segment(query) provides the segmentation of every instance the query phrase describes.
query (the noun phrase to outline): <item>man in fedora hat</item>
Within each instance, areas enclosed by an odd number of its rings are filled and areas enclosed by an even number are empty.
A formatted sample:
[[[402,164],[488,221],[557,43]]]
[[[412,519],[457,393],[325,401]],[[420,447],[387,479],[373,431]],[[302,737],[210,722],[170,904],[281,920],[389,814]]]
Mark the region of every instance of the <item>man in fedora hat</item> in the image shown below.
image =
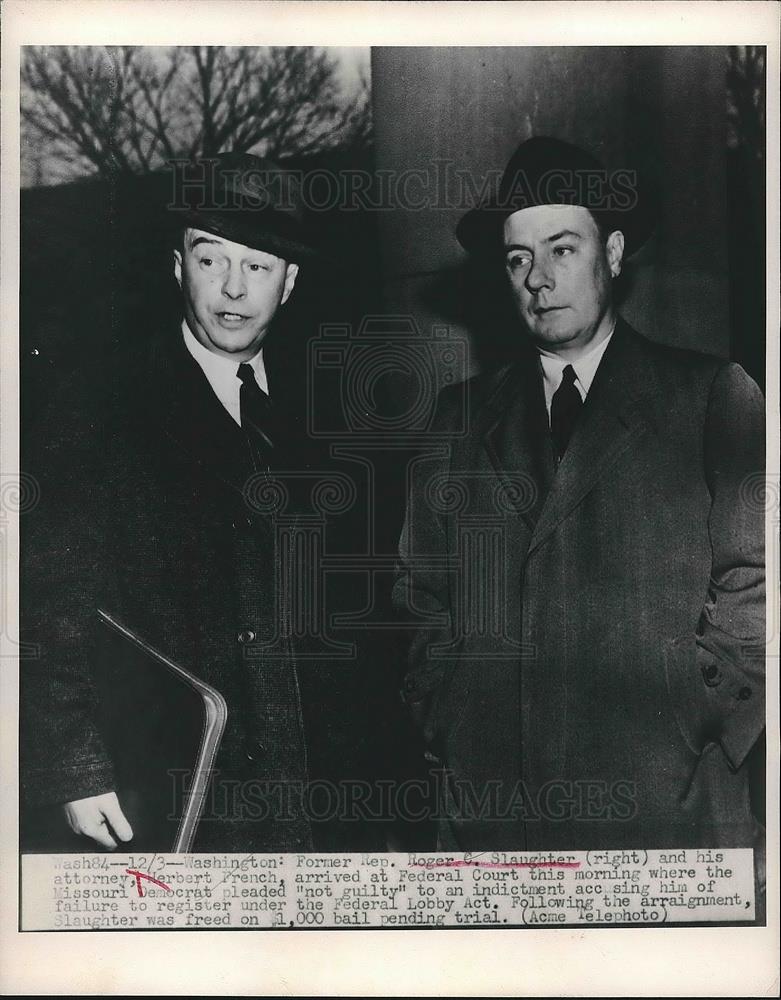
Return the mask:
[[[267,371],[264,347],[299,277],[299,269],[321,256],[304,224],[293,176],[250,154],[228,154],[180,167],[167,206],[173,229],[173,272],[182,296],[181,320],[152,339],[150,358],[104,373],[82,398],[102,392],[106,427],[89,426],[80,439],[62,444],[68,468],[52,486],[58,509],[42,503],[27,526],[25,571],[29,633],[43,653],[23,669],[23,784],[28,807],[58,803],[74,832],[109,850],[134,837],[127,804],[118,793],[117,768],[101,724],[88,662],[98,607],[224,696],[229,715],[193,850],[305,851],[316,844],[305,800],[306,784],[324,749],[310,746],[308,722],[333,715],[328,727],[350,731],[346,712],[313,669],[302,668],[290,624],[292,589],[306,584],[281,572],[288,562],[273,516],[288,472],[301,473],[306,458],[295,431],[300,419]],[[141,723],[151,703],[129,692],[123,708]],[[171,776],[171,804],[180,810],[189,775]],[[55,461],[58,448],[50,443],[45,459]]]
[[[567,143],[539,136],[521,144],[504,173],[499,194],[462,217],[456,233],[464,248],[504,268],[524,347],[517,362],[468,382],[465,413],[455,391],[441,392],[436,428],[452,438],[440,457],[423,457],[415,467],[400,551],[403,565],[395,597],[430,622],[414,634],[404,692],[429,744],[429,757],[444,770],[439,847],[457,849],[759,847],[762,831],[751,802],[751,759],[758,753],[764,725],[763,513],[756,496],[763,467],[764,402],[755,384],[736,363],[648,341],[616,312],[613,287],[625,261],[650,235],[650,211],[627,172],[610,174],[588,153]]]

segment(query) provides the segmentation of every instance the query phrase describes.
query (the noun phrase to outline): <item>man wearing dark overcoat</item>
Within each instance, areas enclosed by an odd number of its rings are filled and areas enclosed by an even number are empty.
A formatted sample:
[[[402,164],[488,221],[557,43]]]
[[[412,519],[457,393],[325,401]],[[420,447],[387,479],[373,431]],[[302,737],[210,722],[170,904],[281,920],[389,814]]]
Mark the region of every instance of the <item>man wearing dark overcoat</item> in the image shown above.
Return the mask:
[[[649,236],[649,214],[625,174],[612,176],[584,149],[540,136],[520,144],[504,174],[498,195],[463,216],[456,233],[464,248],[505,270],[523,344],[519,361],[466,383],[441,392],[435,430],[449,445],[423,454],[413,470],[395,599],[423,622],[413,633],[404,691],[442,780],[440,847],[454,849],[760,847],[763,832],[751,799],[750,765],[764,738],[764,549],[762,504],[757,501],[764,462],[764,403],[756,384],[733,362],[647,340],[616,312],[613,288],[624,262]],[[660,331],[660,340],[675,340],[674,331]]]
[[[106,419],[102,426],[87,420],[63,441],[53,421],[37,467],[43,481],[41,503],[25,527],[23,572],[25,633],[41,652],[22,667],[22,776],[26,807],[57,803],[74,832],[106,849],[132,840],[133,830],[117,787],[116,767],[101,726],[94,664],[89,662],[99,607],[156,649],[218,690],[227,702],[229,717],[193,850],[296,851],[313,850],[314,840],[304,792],[313,762],[305,716],[315,720],[336,707],[336,696],[319,679],[317,662],[301,663],[290,625],[291,602],[307,581],[285,578],[276,514],[288,514],[285,473],[304,469],[282,393],[269,381],[263,351],[270,327],[294,289],[299,269],[319,256],[304,225],[294,179],[249,154],[227,154],[189,168],[169,208],[176,221],[174,273],[183,297],[183,320],[152,339],[151,358],[105,371],[78,397]],[[341,703],[339,719],[320,730],[348,730],[355,707]],[[141,720],[150,705],[130,695],[125,708]],[[72,415],[62,411],[59,418],[69,427]]]

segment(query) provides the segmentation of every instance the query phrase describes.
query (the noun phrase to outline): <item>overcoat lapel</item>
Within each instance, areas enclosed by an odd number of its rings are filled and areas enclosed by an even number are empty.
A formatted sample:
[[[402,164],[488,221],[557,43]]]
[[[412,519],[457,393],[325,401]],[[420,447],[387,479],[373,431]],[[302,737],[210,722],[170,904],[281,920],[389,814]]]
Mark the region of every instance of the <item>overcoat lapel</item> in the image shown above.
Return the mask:
[[[655,392],[653,374],[644,358],[640,339],[623,320],[619,319],[612,339],[603,357],[565,454],[559,465],[541,510],[530,544],[529,553],[538,547],[585,497],[599,481],[627,456],[630,444],[651,422],[650,409],[642,400]]]
[[[240,428],[218,400],[200,367],[187,349],[178,330],[171,330],[155,342],[152,357],[152,378],[157,384],[156,393],[160,403],[160,427],[177,448],[181,448],[207,472],[218,477],[241,494],[253,469],[248,444]]]
[[[510,368],[486,403],[482,420],[483,442],[492,464],[510,499],[529,528],[533,531],[554,471],[554,460],[548,425],[538,357],[535,352],[528,352],[523,359]]]

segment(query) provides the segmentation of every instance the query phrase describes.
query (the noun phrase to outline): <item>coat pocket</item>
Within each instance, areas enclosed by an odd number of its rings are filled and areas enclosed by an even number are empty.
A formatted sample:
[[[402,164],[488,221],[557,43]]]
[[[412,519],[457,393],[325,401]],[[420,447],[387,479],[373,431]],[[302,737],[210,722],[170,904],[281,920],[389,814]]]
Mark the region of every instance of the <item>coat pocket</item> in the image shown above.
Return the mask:
[[[764,724],[764,689],[760,670],[747,669],[725,650],[729,648],[727,643],[720,647],[711,634],[708,641],[692,633],[672,639],[665,647],[666,682],[672,709],[680,734],[692,752],[700,755],[708,743],[719,743],[733,769],[738,770],[761,734]],[[729,637],[733,646],[736,642],[735,638]]]

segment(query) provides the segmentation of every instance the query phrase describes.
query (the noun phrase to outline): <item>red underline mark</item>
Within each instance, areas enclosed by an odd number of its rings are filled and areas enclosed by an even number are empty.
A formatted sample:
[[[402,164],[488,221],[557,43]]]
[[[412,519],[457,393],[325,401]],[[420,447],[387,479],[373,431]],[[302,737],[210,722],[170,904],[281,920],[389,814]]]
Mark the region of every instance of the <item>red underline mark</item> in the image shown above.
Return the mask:
[[[144,893],[142,887],[141,880],[145,879],[168,891],[172,891],[170,886],[150,875],[133,869],[126,869],[126,873],[135,877],[136,881],[136,886],[139,897],[143,897]]]
[[[413,863],[410,867],[420,867],[428,869],[444,868],[475,867],[495,869],[536,868],[559,868],[572,869],[581,867],[581,862],[532,861],[522,862],[486,862],[466,860],[445,860],[428,863]]]

